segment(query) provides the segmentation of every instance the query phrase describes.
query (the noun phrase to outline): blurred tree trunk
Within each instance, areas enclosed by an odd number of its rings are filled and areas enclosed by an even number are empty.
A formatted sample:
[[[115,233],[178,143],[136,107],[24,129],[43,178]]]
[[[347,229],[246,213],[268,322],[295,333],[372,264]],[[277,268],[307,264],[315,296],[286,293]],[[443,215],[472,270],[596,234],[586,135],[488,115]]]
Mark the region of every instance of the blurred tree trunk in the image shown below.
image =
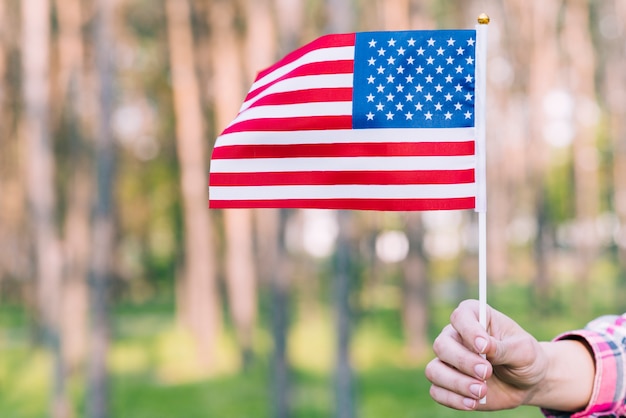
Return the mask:
[[[354,267],[351,237],[354,213],[350,211],[343,210],[338,212],[338,230],[333,292],[334,290],[335,309],[337,332],[337,346],[335,370],[335,409],[336,418],[352,418],[356,416],[354,381],[354,376],[350,352],[352,328],[353,321],[350,304],[350,298],[354,276]],[[326,5],[328,12],[327,33],[341,33],[353,30],[355,9],[350,2],[339,0],[327,0]]]
[[[574,120],[576,133],[573,142],[573,153],[576,221],[578,232],[576,242],[576,274],[579,285],[576,306],[585,313],[589,313],[590,306],[588,297],[590,272],[594,261],[598,254],[600,245],[596,227],[596,223],[599,213],[599,184],[598,159],[595,136],[597,121],[595,95],[595,66],[596,62],[589,24],[589,2],[585,0],[573,0],[566,3],[566,10],[563,28],[562,41],[567,53],[565,67],[571,71],[568,75],[574,99]]]
[[[24,116],[27,150],[27,187],[35,239],[36,270],[38,281],[38,303],[40,311],[40,320],[46,345],[52,350],[53,364],[53,371],[51,416],[58,418],[70,416],[69,404],[66,392],[60,330],[60,316],[62,280],[62,254],[56,225],[55,172],[55,165],[52,141],[49,132],[49,101],[50,79],[49,67],[50,19],[50,3],[46,0],[26,0],[21,3],[22,21],[22,52]]]
[[[95,142],[95,205],[92,218],[92,247],[98,250],[91,252],[89,280],[90,325],[90,341],[87,376],[87,392],[86,408],[88,418],[106,418],[109,414],[109,401],[107,357],[110,341],[108,296],[114,241],[114,224],[112,196],[115,172],[115,153],[110,122],[113,108],[113,88],[112,35],[111,31],[113,10],[112,3],[107,0],[96,0],[95,6],[93,42],[94,46],[95,69],[98,83],[98,93]]]
[[[545,309],[549,306],[550,286],[549,262],[552,248],[546,208],[546,198],[545,175],[548,164],[549,153],[537,151],[546,149],[543,130],[546,121],[543,104],[546,94],[558,86],[558,62],[559,56],[557,44],[559,3],[553,2],[545,3],[534,1],[519,0],[513,14],[527,21],[525,26],[520,23],[520,27],[530,28],[528,41],[526,45],[521,44],[520,54],[524,54],[520,62],[530,63],[530,68],[522,68],[520,73],[527,73],[528,104],[527,136],[529,143],[526,149],[532,150],[528,160],[528,176],[529,186],[534,195],[531,199],[534,206],[534,213],[537,224],[537,233],[534,247],[535,273],[534,284],[535,300],[539,309]]]
[[[229,308],[235,327],[244,367],[248,364],[252,353],[252,336],[257,314],[257,295],[252,244],[252,213],[247,208],[223,211],[226,244],[225,253],[225,269]],[[213,84],[216,124],[220,129],[226,127],[236,116],[244,97],[242,85],[245,76],[242,72],[241,47],[238,37],[235,4],[227,0],[214,0],[210,12],[210,26],[214,32],[212,45],[213,63]]]
[[[198,361],[209,370],[216,366],[216,345],[221,326],[221,318],[217,290],[212,227],[208,210],[206,153],[202,112],[194,58],[194,42],[190,19],[190,8],[188,0],[166,0],[166,9],[175,113],[176,123],[177,149],[181,175],[181,189],[184,213],[185,257],[184,276],[181,288],[183,295],[178,300],[185,303],[183,321],[191,330],[198,344]]]
[[[90,242],[89,222],[91,209],[91,191],[93,187],[89,170],[88,148],[84,141],[82,130],[81,92],[86,91],[83,74],[84,70],[84,50],[82,36],[82,9],[80,0],[55,0],[59,27],[58,44],[59,64],[58,93],[64,106],[58,106],[65,116],[65,124],[69,130],[71,161],[71,176],[66,187],[68,200],[64,234],[65,238],[64,248],[66,271],[63,292],[62,320],[61,329],[64,343],[63,348],[66,367],[70,370],[78,368],[84,361],[87,349],[88,290],[86,278],[88,273]]]

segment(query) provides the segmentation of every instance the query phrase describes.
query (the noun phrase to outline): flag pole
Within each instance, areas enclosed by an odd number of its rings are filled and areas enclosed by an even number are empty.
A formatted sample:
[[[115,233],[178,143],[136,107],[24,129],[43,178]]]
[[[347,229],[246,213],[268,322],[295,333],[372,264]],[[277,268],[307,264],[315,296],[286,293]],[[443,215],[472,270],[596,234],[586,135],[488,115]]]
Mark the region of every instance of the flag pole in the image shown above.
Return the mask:
[[[488,15],[482,13],[477,17],[476,34],[476,83],[475,110],[477,173],[477,179],[478,189],[476,207],[478,214],[478,230],[479,248],[478,252],[479,262],[479,322],[486,330],[487,326],[486,312],[487,308],[487,264],[486,260],[487,250],[486,214],[487,210],[486,175],[486,73],[487,39],[488,26],[490,19]],[[486,403],[486,396],[480,400],[481,405]]]

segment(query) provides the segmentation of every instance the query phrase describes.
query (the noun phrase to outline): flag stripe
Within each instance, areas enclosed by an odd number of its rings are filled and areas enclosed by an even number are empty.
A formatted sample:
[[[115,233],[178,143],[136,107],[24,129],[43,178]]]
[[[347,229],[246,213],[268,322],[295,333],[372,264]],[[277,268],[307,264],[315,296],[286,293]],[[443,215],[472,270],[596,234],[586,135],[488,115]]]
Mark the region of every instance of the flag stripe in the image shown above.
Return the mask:
[[[362,185],[373,184],[377,185],[428,184],[440,184],[473,183],[475,179],[473,168],[463,170],[430,170],[418,171],[414,170],[394,171],[327,171],[313,172],[309,171],[284,172],[247,173],[210,173],[210,186],[258,186],[281,185],[350,185]]]
[[[256,106],[241,113],[234,119],[230,126],[234,125],[247,120],[264,119],[270,119],[275,115],[279,114],[284,118],[314,117],[323,116],[340,116],[351,115],[352,111],[352,101],[346,101],[340,102],[337,101],[333,102],[319,102],[261,106]]]
[[[221,173],[282,172],[307,171],[335,171],[339,170],[346,171],[392,171],[415,170],[461,170],[475,167],[475,156],[457,156],[393,157],[356,157],[334,158],[285,158],[231,159],[219,159],[211,161],[211,172]]]
[[[239,200],[235,202],[228,200],[216,200],[212,198],[209,203],[209,207],[213,209],[228,208],[300,208],[323,209],[368,210],[407,211],[452,210],[474,209],[475,205],[475,197],[450,198],[416,199],[411,198],[395,199],[353,199],[345,198],[323,199],[287,199],[273,200],[269,199],[257,200]]]
[[[282,132],[269,130],[265,131],[235,132],[219,137],[214,148],[214,152],[223,146],[239,145],[286,144],[305,144],[326,143],[341,144],[358,142],[363,143],[381,143],[390,142],[390,137],[395,142],[462,142],[475,140],[475,127],[467,128],[453,128],[445,129],[439,128],[403,129],[383,128],[379,129],[345,130],[304,131]]]
[[[434,185],[428,184],[390,185],[284,185],[259,187],[255,186],[212,186],[210,190],[210,198],[218,200],[234,200],[293,199],[337,199],[348,197],[356,199],[363,199],[386,198],[391,199],[414,198],[427,199],[438,198],[470,197],[476,195],[476,185],[472,182],[462,184],[454,184]]]
[[[214,160],[222,159],[275,158],[320,157],[355,157],[378,156],[433,156],[474,155],[474,140],[464,142],[421,142],[413,143],[409,142],[395,143],[349,143],[337,144],[333,143],[289,145],[241,145],[223,146],[215,149],[212,156]]]
[[[353,89],[349,87],[333,87],[331,88],[308,89],[296,90],[290,90],[265,96],[259,99],[254,105],[258,106],[289,104],[306,103],[315,102],[348,101],[352,100]]]
[[[310,130],[341,129],[350,129],[352,126],[352,116],[317,116],[315,117],[281,118],[255,119],[241,122],[225,129],[222,135],[234,132],[247,131],[287,131]]]

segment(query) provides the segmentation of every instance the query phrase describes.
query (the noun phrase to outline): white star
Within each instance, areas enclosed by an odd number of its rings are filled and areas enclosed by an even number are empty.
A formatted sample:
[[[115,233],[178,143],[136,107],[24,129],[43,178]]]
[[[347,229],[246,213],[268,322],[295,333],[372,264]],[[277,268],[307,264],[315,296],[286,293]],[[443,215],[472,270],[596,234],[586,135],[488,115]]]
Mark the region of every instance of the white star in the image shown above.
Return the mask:
[[[391,38],[388,42],[388,46],[392,47],[395,46],[396,40],[392,38],[392,40]]]
[[[455,51],[457,51],[457,55],[463,55],[464,51],[464,48],[460,47]]]
[[[422,111],[423,106],[422,104],[418,102],[415,106],[417,112],[418,111]]]
[[[386,115],[388,121],[389,120],[393,120],[394,115],[393,113],[389,111]]]
[[[462,109],[462,105],[458,102],[453,106],[455,106],[455,110],[457,110],[457,111]]]
[[[451,101],[453,97],[452,94],[448,93],[444,96],[446,101]]]
[[[403,66],[399,66],[396,70],[397,70],[397,74],[403,74],[404,72],[404,68]]]
[[[473,77],[472,76],[468,74],[465,78],[465,79],[467,83],[471,83],[473,81]]]
[[[383,56],[384,55],[386,51],[381,47],[378,51],[379,56]]]
[[[443,67],[439,66],[436,69],[436,73],[438,74],[442,74],[443,72]]]
[[[437,49],[437,55],[443,55],[445,51],[442,47],[439,47],[439,49]]]
[[[403,92],[404,86],[400,84],[396,86],[397,92]]]
[[[393,101],[393,100],[395,96],[391,93],[389,93],[386,97],[389,102]]]
[[[452,114],[450,112],[446,112],[444,115],[446,120],[450,120],[452,118]]]
[[[456,72],[458,73],[462,73],[463,69],[463,67],[461,67],[460,65],[456,67]]]
[[[400,47],[397,51],[398,55],[404,55],[404,54],[406,50],[402,47]]]
[[[473,96],[472,94],[468,92],[465,96],[466,101],[471,101]]]
[[[387,59],[388,65],[392,66],[390,65],[393,65],[395,62],[395,58],[391,57],[390,57]]]
[[[452,65],[454,61],[454,58],[450,56],[446,59],[446,63],[449,65]]]
[[[443,86],[440,84],[439,84],[435,86],[436,91],[439,93],[441,93],[443,89]]]
[[[405,114],[406,121],[407,120],[411,120],[413,119],[413,115],[410,111]]]
[[[372,57],[368,60],[368,65],[372,66],[375,65],[376,60],[374,59],[376,58]]]
[[[455,40],[452,38],[448,39],[447,42],[448,46],[453,46],[455,44]]]
[[[420,84],[419,84],[415,87],[417,93],[418,92],[422,92],[423,90],[423,86]]]
[[[406,82],[408,83],[412,83],[414,78],[412,75],[408,75],[406,78]]]
[[[470,119],[472,115],[472,113],[468,111],[465,114],[465,119]]]
[[[389,83],[393,83],[395,79],[395,77],[391,74],[387,76],[387,82]]]
[[[445,78],[446,83],[451,83],[453,81],[453,77],[451,75],[447,75]]]
[[[414,46],[416,41],[415,39],[411,38],[408,41],[408,46]]]
[[[415,59],[413,57],[409,57],[408,59],[407,57],[407,62],[410,66],[411,65],[414,63]]]
[[[429,57],[426,59],[427,63],[427,64],[432,65],[434,62],[434,58],[430,57]]]
[[[410,93],[408,93],[405,97],[405,98],[407,102],[412,101],[412,100],[414,96]]]
[[[374,95],[370,93],[367,97],[366,95],[367,101],[368,102],[373,102],[375,97]]]
[[[383,105],[380,101],[376,106],[377,111],[382,111],[384,108],[384,103]]]
[[[373,40],[369,41],[369,46],[370,48],[375,47],[377,42],[375,41],[377,40],[371,39]]]
[[[433,96],[429,93],[428,92],[425,96],[426,101],[432,101]]]
[[[374,115],[370,110],[370,112],[366,114],[367,120],[372,120],[374,119]]]
[[[375,77],[372,75],[371,75],[367,78],[368,84],[373,84],[375,80]]]
[[[424,114],[426,120],[432,120],[432,114],[429,112],[428,112]]]
[[[467,42],[468,46],[473,46],[475,42],[476,41],[472,38],[468,39]]]
[[[472,65],[474,62],[474,61],[473,57],[470,57],[466,58],[466,61],[468,65]]]
[[[428,46],[434,46],[435,42],[435,40],[431,37],[428,41],[427,39]]]
[[[442,110],[442,106],[443,106],[439,101],[436,105],[435,103],[435,109],[436,111],[440,111]]]
[[[377,91],[378,93],[382,93],[384,90],[384,86],[381,84],[380,83],[377,87]]]
[[[418,55],[424,55],[424,51],[425,51],[421,46],[417,51]]]
[[[379,74],[383,74],[385,70],[385,69],[382,65],[377,68],[377,73]]]
[[[427,75],[425,78],[426,82],[428,83],[432,83],[433,79],[434,78],[430,75]]]
[[[422,74],[424,69],[423,68],[421,65],[417,67],[416,70],[417,74]]]
[[[461,92],[462,90],[462,86],[459,84],[458,83],[455,87],[455,91],[457,92]]]
[[[402,103],[398,103],[397,105],[396,103],[396,108],[398,111],[402,111],[404,106]]]

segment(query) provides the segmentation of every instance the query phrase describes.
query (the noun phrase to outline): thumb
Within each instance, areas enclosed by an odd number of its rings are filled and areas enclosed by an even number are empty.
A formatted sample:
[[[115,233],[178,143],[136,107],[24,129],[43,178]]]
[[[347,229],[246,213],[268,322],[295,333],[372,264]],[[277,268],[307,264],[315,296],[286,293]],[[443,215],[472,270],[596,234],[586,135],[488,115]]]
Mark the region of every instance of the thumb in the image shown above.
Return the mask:
[[[530,339],[523,335],[511,336],[500,339],[490,336],[484,351],[488,360],[494,365],[503,365],[515,367],[521,366],[531,360],[533,349],[531,345],[529,347]]]

